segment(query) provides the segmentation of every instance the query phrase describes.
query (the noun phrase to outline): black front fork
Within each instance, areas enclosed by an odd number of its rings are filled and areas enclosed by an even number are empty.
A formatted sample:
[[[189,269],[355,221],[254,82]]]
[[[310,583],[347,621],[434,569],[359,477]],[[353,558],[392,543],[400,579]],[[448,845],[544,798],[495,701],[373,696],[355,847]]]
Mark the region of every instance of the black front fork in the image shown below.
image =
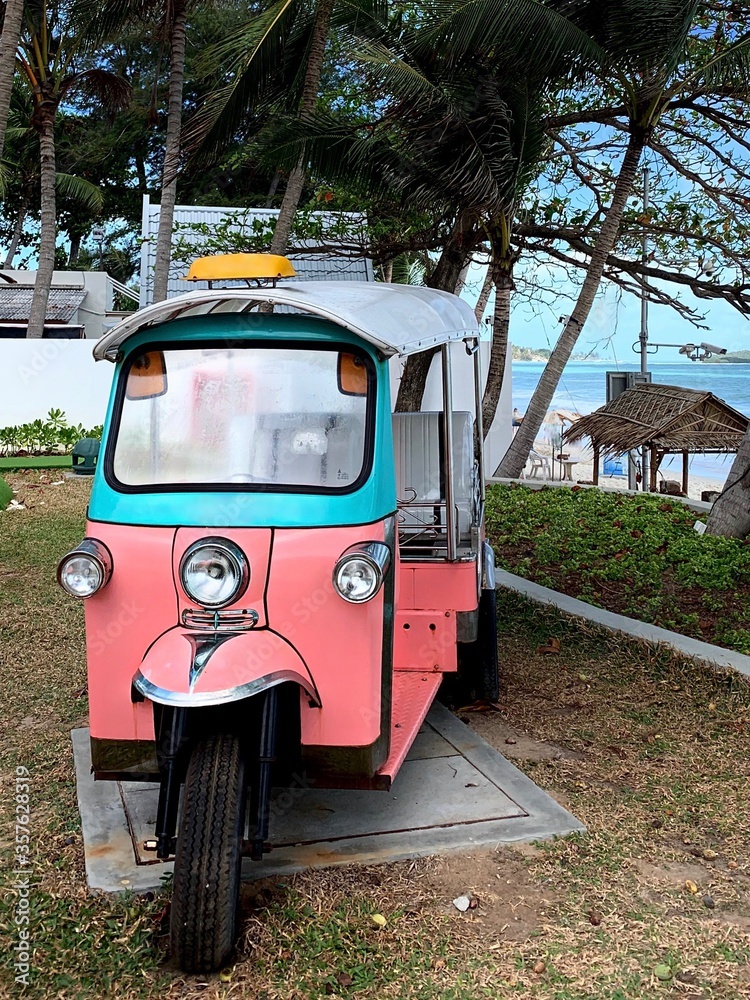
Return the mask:
[[[188,709],[160,706],[155,716],[158,761],[161,775],[155,832],[157,858],[165,860],[174,855],[181,789],[185,768],[185,749],[189,740],[188,723]],[[275,686],[265,692],[260,713],[260,729],[254,764],[249,773],[250,786],[249,819],[250,838],[243,846],[243,852],[255,860],[261,860],[265,852],[270,849],[267,844],[269,827],[272,767],[276,760],[278,708],[278,690]],[[202,724],[221,729],[222,725],[239,726],[238,719],[218,715],[210,719],[204,715]]]
[[[176,830],[182,779],[180,758],[186,735],[187,711],[183,708],[172,708],[162,707],[158,717],[157,744],[161,777],[156,820],[156,854],[159,859],[166,860],[174,854],[176,839]]]
[[[254,860],[262,860],[264,853],[271,849],[267,843],[268,838],[270,814],[270,800],[272,767],[276,760],[277,722],[278,718],[278,689],[274,686],[265,692],[262,710],[258,750],[256,761],[255,774],[251,775],[251,791],[249,811],[250,829],[251,836],[242,851]]]

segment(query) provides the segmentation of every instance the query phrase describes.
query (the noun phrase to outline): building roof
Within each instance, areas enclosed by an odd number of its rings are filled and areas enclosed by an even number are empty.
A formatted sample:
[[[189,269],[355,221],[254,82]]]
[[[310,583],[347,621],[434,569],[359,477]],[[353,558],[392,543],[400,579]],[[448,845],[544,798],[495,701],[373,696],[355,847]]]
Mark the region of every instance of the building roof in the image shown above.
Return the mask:
[[[594,445],[606,453],[620,454],[643,447],[655,446],[659,452],[668,453],[685,451],[690,453],[735,452],[747,430],[750,420],[710,392],[654,383],[638,384],[624,392],[611,402],[579,420],[565,432],[564,440],[569,443],[588,436]]]
[[[0,322],[28,322],[34,290],[34,285],[0,285]],[[85,289],[59,286],[50,289],[45,319],[46,322],[69,323],[75,316],[78,309],[87,293]]]
[[[431,347],[477,334],[478,326],[473,310],[466,302],[449,293],[420,286],[342,281],[298,281],[272,288],[219,289],[186,294],[146,307],[121,322],[96,343],[94,358],[114,360],[121,345],[137,333],[154,325],[184,318],[226,312],[248,312],[263,303],[277,305],[329,320],[356,334],[375,346],[386,356],[411,354]]]
[[[255,225],[271,225],[278,217],[280,209],[184,205],[176,205],[174,211],[174,232],[182,247],[183,262],[171,261],[168,280],[168,298],[194,291],[193,284],[185,279],[186,268],[184,251],[188,246],[196,258],[211,251],[205,233],[213,233],[219,227],[228,227],[231,233],[252,232]],[[313,240],[296,242],[286,255],[292,262],[298,277],[303,280],[374,281],[372,260],[359,256],[339,255],[332,251],[327,253],[315,252]],[[143,199],[140,280],[140,306],[145,307],[153,302],[153,283],[160,205],[152,202],[146,194]],[[322,242],[338,245],[339,250],[346,250],[347,232],[357,233],[366,227],[366,217],[363,213],[313,212],[312,217],[328,235]]]

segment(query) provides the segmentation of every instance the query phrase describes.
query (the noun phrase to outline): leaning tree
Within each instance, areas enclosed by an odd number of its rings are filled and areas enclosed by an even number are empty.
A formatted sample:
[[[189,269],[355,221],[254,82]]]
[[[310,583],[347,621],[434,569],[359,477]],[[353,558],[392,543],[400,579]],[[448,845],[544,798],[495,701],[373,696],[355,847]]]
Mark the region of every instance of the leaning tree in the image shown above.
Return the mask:
[[[725,95],[736,99],[750,92],[750,38],[736,28],[723,34],[709,34],[703,14],[711,7],[711,17],[723,19],[722,5],[680,0],[617,0],[608,4],[562,0],[562,6],[610,54],[612,70],[601,86],[606,108],[626,137],[625,149],[609,205],[602,207],[598,229],[591,242],[591,251],[579,295],[546,365],[516,436],[495,475],[513,477],[520,475],[547,412],[560,379],[590,313],[604,273],[618,237],[628,200],[633,190],[644,150],[652,146],[663,117],[681,103]],[[590,111],[584,121],[596,120],[596,115]]]

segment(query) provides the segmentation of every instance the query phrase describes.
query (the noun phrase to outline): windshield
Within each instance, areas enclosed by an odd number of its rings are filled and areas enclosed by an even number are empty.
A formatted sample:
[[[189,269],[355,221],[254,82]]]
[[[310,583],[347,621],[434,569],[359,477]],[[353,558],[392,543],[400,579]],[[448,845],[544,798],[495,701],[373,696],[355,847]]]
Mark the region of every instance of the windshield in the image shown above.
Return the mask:
[[[254,345],[235,349],[147,349],[127,365],[111,466],[116,482],[127,488],[210,486],[215,485],[273,489],[343,490],[352,488],[366,471],[366,426],[373,384],[371,361],[356,350],[283,348]]]

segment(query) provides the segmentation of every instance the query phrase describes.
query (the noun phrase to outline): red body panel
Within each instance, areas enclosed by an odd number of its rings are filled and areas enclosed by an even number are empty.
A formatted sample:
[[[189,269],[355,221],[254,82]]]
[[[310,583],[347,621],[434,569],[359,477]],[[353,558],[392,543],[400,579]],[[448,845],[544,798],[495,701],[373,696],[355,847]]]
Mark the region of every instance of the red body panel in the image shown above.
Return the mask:
[[[334,564],[342,552],[353,543],[371,540],[384,541],[384,523],[360,527],[349,527],[276,530],[267,598],[269,624],[297,649],[309,668],[320,695],[323,710],[311,709],[303,700],[301,715],[303,744],[327,746],[365,746],[374,742],[380,734],[384,589],[368,602],[359,606],[343,600],[334,589],[332,579]]]
[[[186,691],[191,660],[188,642],[179,641],[181,611],[192,605],[177,582],[179,564],[186,547],[200,537],[221,535],[234,541],[245,551],[252,569],[248,589],[233,606],[255,608],[260,618],[250,656],[245,660],[229,653],[231,642],[213,655],[193,690],[223,690],[230,675],[240,684],[255,679],[264,661],[272,672],[274,655],[280,648],[264,624],[284,639],[286,651],[292,647],[319,692],[322,708],[310,708],[307,697],[302,697],[302,742],[307,744],[337,746],[365,746],[377,740],[380,728],[383,620],[383,591],[363,606],[345,602],[333,589],[332,574],[336,560],[347,547],[366,540],[384,540],[384,525],[304,529],[182,529],[89,523],[88,535],[103,542],[112,553],[114,569],[108,586],[86,602],[91,737],[113,740],[148,740],[154,738],[152,710],[148,703],[131,701],[132,680],[152,646],[147,669],[153,674],[158,653],[165,653],[160,670],[173,677],[174,690]],[[174,628],[173,639],[163,635]]]
[[[440,562],[419,563],[407,562],[400,563],[399,588],[397,606],[399,610],[408,609],[424,610],[428,609],[462,611],[474,611],[478,605],[477,561],[467,561],[454,563]]]
[[[456,620],[454,611],[425,611],[405,610],[397,613],[395,617],[394,650],[394,667],[396,671],[443,672],[451,672],[457,670],[456,627]]]

